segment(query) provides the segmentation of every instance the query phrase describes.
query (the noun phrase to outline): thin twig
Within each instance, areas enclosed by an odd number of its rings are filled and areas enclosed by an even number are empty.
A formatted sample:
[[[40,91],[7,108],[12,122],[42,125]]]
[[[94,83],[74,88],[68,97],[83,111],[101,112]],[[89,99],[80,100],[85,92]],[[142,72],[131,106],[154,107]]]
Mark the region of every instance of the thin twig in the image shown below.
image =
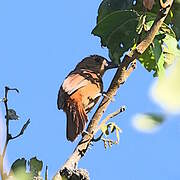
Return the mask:
[[[4,180],[4,158],[7,147],[7,146],[9,139],[8,140],[9,134],[9,127],[8,112],[8,107],[7,103],[8,99],[8,87],[5,87],[5,98],[4,96],[3,101],[5,106],[6,114],[5,119],[6,117],[6,137],[5,144],[4,146],[2,155],[0,155],[0,166],[1,176],[2,180]]]
[[[30,123],[30,119],[28,119],[21,129],[21,130],[18,135],[15,136],[10,138],[9,140],[12,140],[17,138],[24,134],[25,129],[27,128]]]
[[[45,180],[48,180],[48,166],[46,164],[45,175]]]
[[[95,133],[99,130],[100,130],[103,125],[105,125],[108,120],[112,118],[125,111],[127,109],[125,108],[127,107],[123,106],[116,111],[110,114],[103,120],[102,121],[98,127],[96,128]]]
[[[5,154],[9,140],[9,135],[10,137],[9,132],[9,126],[8,111],[8,103],[7,105],[8,99],[8,92],[9,88],[7,87],[5,87],[5,95],[3,99],[3,101],[5,106],[6,116],[5,114],[6,122],[6,137],[5,144],[3,150],[2,155],[0,155],[0,160],[1,160],[0,164],[1,163],[0,167],[1,171],[1,176],[2,180],[4,180],[4,160]]]
[[[5,98],[4,96],[3,101],[5,106],[6,114],[5,116],[6,120],[6,138],[4,147],[2,155],[2,159],[4,159],[4,158],[6,151],[9,140],[12,138],[10,133],[9,132],[9,119],[8,104],[8,92],[9,90],[16,91],[18,94],[19,92],[20,91],[16,88],[10,88],[6,86],[5,89]]]
[[[7,148],[7,146],[9,142],[11,139],[15,139],[17,137],[12,138],[11,134],[9,132],[9,119],[10,121],[9,117],[8,100],[8,92],[11,91],[17,91],[15,92],[19,93],[19,90],[16,88],[10,88],[6,86],[5,89],[5,94],[3,99],[1,100],[3,101],[5,106],[5,110],[6,114],[5,113],[6,125],[6,135],[5,144],[3,149],[2,156],[0,153],[0,169],[1,179],[3,180],[5,179],[4,174],[4,159]]]
[[[96,142],[100,141],[103,135],[103,133],[102,133],[98,136],[100,137],[94,138],[93,136],[92,142]]]

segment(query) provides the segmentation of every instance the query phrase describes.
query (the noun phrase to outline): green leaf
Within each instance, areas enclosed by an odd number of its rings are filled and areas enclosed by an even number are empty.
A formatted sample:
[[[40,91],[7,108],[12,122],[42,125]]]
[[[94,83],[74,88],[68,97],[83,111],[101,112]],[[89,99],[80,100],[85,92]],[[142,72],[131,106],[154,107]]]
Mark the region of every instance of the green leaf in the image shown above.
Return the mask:
[[[165,111],[169,113],[176,114],[176,113],[180,114],[180,74],[180,57],[169,69],[168,73],[163,77],[156,82],[151,89],[151,92],[153,100],[159,104]]]
[[[180,58],[180,50],[177,48],[178,44],[177,40],[172,36],[168,35],[166,35],[166,36],[163,40],[164,43],[162,45],[165,61],[165,66],[169,66],[170,65],[178,58]]]
[[[132,8],[133,2],[133,0],[103,0],[99,7],[98,12],[97,23],[101,20],[106,16],[110,14],[115,11],[120,10],[126,10]]]
[[[174,38],[176,38],[176,34],[175,33],[171,27],[172,26],[170,26],[165,23],[163,23],[160,29],[161,34],[162,33],[166,33],[165,34],[170,36]]]
[[[23,126],[20,133],[22,135],[30,123],[30,119],[29,118]]]
[[[153,50],[154,56],[156,61],[158,61],[162,53],[162,51],[161,44],[160,44],[158,39],[156,37],[154,40],[153,46]]]
[[[172,28],[175,32],[177,39],[180,39],[180,22],[179,24],[180,20],[180,4],[179,0],[175,0],[175,1],[172,6],[170,13],[168,15],[165,20],[165,23],[169,25],[170,24],[172,24]],[[154,4],[153,8],[150,13],[148,12],[145,14],[151,14],[153,18],[154,15],[154,17],[153,21],[157,15],[158,12],[161,7],[160,7],[159,3],[155,3],[155,6]],[[137,13],[141,15],[142,14],[143,14],[142,4],[142,0],[137,0],[137,2],[133,8],[133,9],[137,11]]]
[[[101,39],[101,44],[109,49],[109,55],[111,59],[114,63],[118,63],[120,62],[120,58],[123,54],[125,52],[134,45],[137,34],[136,30],[138,23],[138,19],[139,17],[136,12],[132,11],[123,11],[119,10],[112,13],[108,15],[99,22],[92,32],[95,35],[100,37]]]
[[[27,163],[25,162],[27,162],[24,158],[20,159],[17,159],[12,165],[10,171],[9,177],[13,177],[14,179],[15,180],[31,180],[35,178],[43,179],[42,178],[40,175],[40,171],[41,172],[43,166],[43,162],[39,160],[35,157],[34,157],[33,158],[32,157],[28,163],[29,167],[30,165],[30,171],[28,174],[27,169],[27,165],[26,167]],[[46,179],[47,177],[47,168],[46,170]]]
[[[11,120],[19,120],[19,116],[17,115],[15,110],[13,109],[8,109],[8,119]]]
[[[133,118],[133,126],[138,130],[143,132],[150,133],[157,129],[164,121],[164,116],[162,115],[150,113],[146,113],[148,114],[138,114],[134,117]]]
[[[34,176],[32,177],[36,177],[40,176],[41,171],[43,166],[43,162],[39,160],[35,157],[34,157],[32,158],[31,158],[29,162],[31,174]]]
[[[100,5],[98,10],[98,14],[97,21],[98,22],[108,15],[115,11],[120,10],[134,10],[140,15],[144,14],[144,12],[142,6],[143,3],[141,2],[144,0],[136,0],[138,1],[130,0],[104,0]],[[174,30],[178,40],[179,38],[180,40],[180,4],[179,0],[175,0],[175,1],[173,4],[170,12],[165,20],[165,23],[169,25],[170,24],[174,25],[173,26],[173,30]],[[155,3],[151,12],[146,12],[147,16],[149,13],[153,19],[150,20],[154,20],[157,15],[158,12],[161,7],[160,7],[159,3]]]
[[[146,20],[146,15],[141,15],[139,19],[138,25],[136,30],[139,36],[140,33],[141,34],[144,29],[145,24]]]
[[[173,27],[172,27],[176,34],[178,40],[179,38],[180,40],[180,22],[179,24],[180,20],[180,4],[179,0],[175,0],[174,4],[173,2],[172,10],[173,14],[172,21]]]
[[[21,158],[23,159],[18,159],[12,164],[11,169],[10,171],[14,173],[15,175],[16,173],[19,169],[20,169],[24,171],[25,173],[26,171],[26,162],[25,158]]]
[[[151,119],[155,120],[153,121],[155,122],[159,125],[163,123],[164,121],[164,116],[159,114],[152,113],[148,113],[145,115],[148,115]]]
[[[14,180],[30,180],[32,179],[30,174],[26,172],[26,161],[23,157],[22,159],[17,159],[12,165],[10,171],[9,177],[13,177]]]
[[[110,122],[106,125],[102,126],[101,131],[102,129],[102,131],[105,136],[109,135],[109,133],[108,129],[110,128],[110,133],[113,133],[115,130],[116,134],[116,139],[118,139],[114,141],[114,140],[101,137],[101,139],[104,143],[105,150],[108,146],[111,147],[112,147],[113,144],[118,144],[120,139],[120,133],[122,132],[121,128],[117,126],[114,122]],[[108,134],[106,133],[108,130]]]
[[[150,72],[150,71],[154,71],[154,76],[160,76],[164,74],[164,62],[165,62],[162,50],[161,43],[156,37],[153,42],[153,45],[148,48],[147,49],[139,58],[139,60],[144,67]]]
[[[155,76],[160,76],[164,75],[164,69],[165,71],[164,66],[164,58],[162,50],[161,43],[158,42],[160,41],[156,38],[155,37],[154,42],[153,50],[155,61],[157,62],[156,71],[154,75]]]
[[[178,43],[175,37],[173,30],[164,23],[159,32],[156,36],[154,40],[152,45],[150,45],[147,49],[139,58],[139,60],[144,67],[149,71],[154,71],[154,76],[160,76],[164,74],[165,68],[172,64],[176,58],[180,56],[180,52],[177,47]],[[147,27],[150,28],[152,24],[152,21],[148,21],[150,22],[147,22]]]
[[[139,58],[140,63],[146,68],[149,72],[153,70],[153,72],[154,70],[156,74],[157,70],[157,61],[156,63],[155,58],[153,52],[153,47],[151,46],[146,49],[146,50]]]
[[[108,124],[107,126],[106,124],[102,126],[101,129],[102,133],[105,135],[109,135]]]

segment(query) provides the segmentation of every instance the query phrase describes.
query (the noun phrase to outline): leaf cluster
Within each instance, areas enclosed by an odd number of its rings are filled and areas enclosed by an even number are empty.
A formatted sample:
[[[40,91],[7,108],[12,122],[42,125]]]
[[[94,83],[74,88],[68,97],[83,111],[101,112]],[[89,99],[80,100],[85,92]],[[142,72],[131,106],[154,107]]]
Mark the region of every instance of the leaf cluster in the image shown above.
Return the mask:
[[[105,150],[108,146],[111,147],[112,147],[113,144],[118,144],[120,140],[120,133],[122,133],[122,131],[120,127],[113,122],[109,122],[108,124],[104,124],[101,128],[102,134],[103,136],[104,134],[105,138],[103,137],[101,137],[101,139],[104,143]],[[111,139],[106,138],[108,137],[110,134],[114,133],[115,133],[116,137],[116,140],[115,141]]]
[[[151,12],[147,12],[144,8],[142,4],[142,0],[120,0],[103,0],[99,7],[96,27],[93,29],[92,34],[101,37],[101,45],[108,48],[109,52],[109,56],[112,61],[119,64],[121,63],[121,58],[131,49],[135,48],[139,42],[145,37],[155,20],[157,12],[160,8],[160,5],[157,0]],[[139,61],[149,72],[152,71],[154,72],[154,76],[159,76],[163,74],[166,67],[174,62],[173,61],[180,57],[180,51],[178,48],[178,40],[180,37],[180,26],[178,22],[180,19],[180,1],[176,0],[172,8],[171,12],[166,19],[156,36],[153,42],[149,48],[140,56]]]
[[[8,178],[10,179],[11,178],[19,180],[21,179],[24,180],[30,180],[35,179],[40,180],[44,179],[41,176],[42,166],[43,168],[43,162],[39,160],[35,157],[33,157],[28,161],[24,158],[18,159],[12,164]],[[46,170],[45,174],[47,174],[47,167]]]

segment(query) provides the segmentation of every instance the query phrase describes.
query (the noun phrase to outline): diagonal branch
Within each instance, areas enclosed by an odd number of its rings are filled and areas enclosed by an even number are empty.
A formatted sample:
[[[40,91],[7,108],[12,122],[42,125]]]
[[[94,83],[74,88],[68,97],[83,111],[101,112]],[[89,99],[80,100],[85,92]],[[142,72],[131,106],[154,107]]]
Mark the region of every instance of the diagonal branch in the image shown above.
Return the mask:
[[[133,69],[131,67],[128,75],[128,66],[144,52],[154,40],[155,36],[159,30],[169,11],[171,6],[172,6],[173,0],[169,0],[169,3],[167,7],[163,9],[160,9],[156,18],[151,28],[147,34],[147,36],[139,43],[135,49],[130,51],[124,58],[113,79],[108,89],[107,94],[108,98],[104,97],[92,118],[88,126],[87,130],[88,134],[84,135],[76,147],[74,151],[67,161],[65,163],[56,174],[53,179],[56,180],[60,180],[62,179],[61,174],[61,172],[62,174],[64,169],[70,169],[73,171],[80,159],[83,157],[87,150],[96,132],[96,129],[101,118],[103,114],[107,108],[110,103],[112,98],[116,95],[117,91],[121,84],[123,84],[128,77],[131,73]]]

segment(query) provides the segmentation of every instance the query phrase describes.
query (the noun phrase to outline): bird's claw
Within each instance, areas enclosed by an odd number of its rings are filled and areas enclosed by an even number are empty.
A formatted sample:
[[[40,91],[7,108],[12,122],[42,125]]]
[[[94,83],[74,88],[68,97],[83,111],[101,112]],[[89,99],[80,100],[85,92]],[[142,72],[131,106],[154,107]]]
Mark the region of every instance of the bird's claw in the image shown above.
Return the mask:
[[[86,135],[90,137],[91,139],[93,135],[90,133],[84,130],[82,133],[82,137],[84,137]]]
[[[89,135],[89,133],[88,132],[84,130],[82,133],[82,136]]]
[[[116,100],[112,97],[111,99],[106,93],[107,92],[102,92],[102,95],[107,98],[113,102]]]

